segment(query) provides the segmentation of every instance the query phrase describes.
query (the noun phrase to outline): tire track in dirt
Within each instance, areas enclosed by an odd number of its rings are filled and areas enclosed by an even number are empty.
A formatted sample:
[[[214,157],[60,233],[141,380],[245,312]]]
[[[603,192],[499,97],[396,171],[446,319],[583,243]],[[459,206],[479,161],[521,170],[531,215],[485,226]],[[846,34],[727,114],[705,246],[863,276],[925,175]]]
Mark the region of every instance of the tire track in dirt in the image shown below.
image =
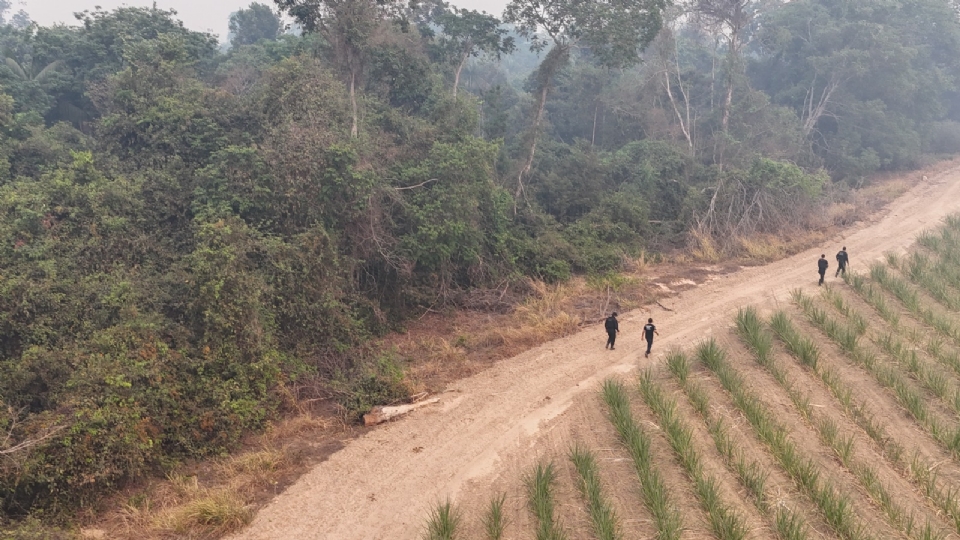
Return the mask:
[[[562,432],[567,424],[581,418],[569,409],[581,399],[594,399],[599,382],[608,376],[630,372],[640,365],[649,365],[662,357],[643,359],[640,327],[648,316],[654,316],[663,336],[655,343],[655,353],[676,345],[686,346],[728,327],[737,307],[753,304],[761,309],[787,303],[792,288],[815,289],[815,263],[820,253],[839,249],[841,243],[850,249],[853,270],[863,270],[886,251],[904,252],[922,229],[935,227],[943,216],[960,210],[960,169],[952,169],[914,187],[882,211],[876,221],[857,226],[836,238],[834,246],[812,249],[769,265],[744,269],[663,302],[674,311],[646,308],[629,313],[622,321],[623,333],[616,351],[603,350],[604,333],[600,325],[539,347],[454,384],[441,396],[441,402],[367,434],[354,441],[308,473],[258,513],[251,526],[232,538],[247,540],[298,538],[340,540],[417,539],[426,513],[437,502],[451,496],[456,501],[465,488],[482,486],[496,475],[521,476],[534,462],[550,432]]]

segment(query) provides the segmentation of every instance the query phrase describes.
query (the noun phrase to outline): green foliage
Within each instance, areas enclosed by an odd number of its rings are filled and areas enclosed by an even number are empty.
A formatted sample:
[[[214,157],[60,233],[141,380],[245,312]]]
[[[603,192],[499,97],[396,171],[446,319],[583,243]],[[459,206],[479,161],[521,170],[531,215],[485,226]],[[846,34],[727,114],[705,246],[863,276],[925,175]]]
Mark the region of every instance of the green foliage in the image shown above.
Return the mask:
[[[458,529],[462,520],[459,509],[448,500],[440,503],[432,510],[427,522],[426,531],[423,537],[426,540],[454,540],[458,537]]]
[[[505,494],[501,493],[498,497],[493,498],[481,520],[487,540],[502,540],[506,526],[507,521],[504,512],[504,506],[506,498]]]
[[[742,539],[746,537],[747,531],[741,514],[734,509],[725,504],[719,490],[716,478],[704,470],[701,456],[694,443],[692,431],[677,412],[677,403],[665,395],[663,389],[653,381],[652,373],[648,371],[641,374],[640,381],[641,394],[648,405],[655,413],[677,457],[689,476],[693,479],[697,495],[708,516],[714,535],[720,539]]]
[[[603,382],[602,397],[607,406],[609,419],[617,431],[621,442],[629,454],[641,485],[644,503],[653,515],[658,537],[668,539],[679,539],[682,528],[682,516],[672,500],[672,496],[664,481],[661,473],[653,461],[651,453],[651,440],[636,421],[630,408],[630,402],[625,386],[618,380],[608,379]]]
[[[0,522],[0,539],[5,540],[76,540],[78,536],[70,532],[48,525],[42,524],[38,518],[28,518],[14,525],[10,525]]]
[[[751,72],[755,85],[771,95],[775,103],[789,105],[802,118],[805,130],[817,144],[817,149],[837,175],[858,177],[877,169],[910,167],[918,163],[923,135],[938,128],[929,121],[943,118],[947,97],[955,91],[953,78],[941,78],[940,73],[956,73],[960,51],[960,25],[949,3],[932,1],[892,2],[880,6],[868,0],[839,3],[826,0],[805,0],[786,3],[782,7],[762,13],[760,42],[764,53],[756,61]]]
[[[229,22],[229,29],[232,36],[231,45],[235,48],[245,45],[251,45],[263,40],[275,40],[282,29],[282,22],[269,6],[254,2],[245,9],[241,9],[231,14]]]
[[[827,180],[824,174],[808,175],[795,164],[779,162],[765,158],[758,158],[749,169],[749,182],[757,187],[785,193],[796,192],[810,198],[815,198],[820,194]]]
[[[595,535],[599,540],[618,540],[622,537],[616,513],[604,495],[595,457],[590,451],[576,445],[570,452],[570,458],[574,465],[579,476],[579,485],[588,507]]]
[[[348,419],[357,420],[374,406],[399,403],[411,394],[404,381],[404,375],[402,367],[394,356],[385,353],[367,362],[363,362],[349,371],[338,373],[333,383],[333,389],[339,394],[338,401],[344,407]]]
[[[568,537],[561,524],[556,520],[555,511],[555,493],[556,471],[553,463],[538,463],[535,469],[526,479],[529,508],[536,522],[536,540],[564,540]]]

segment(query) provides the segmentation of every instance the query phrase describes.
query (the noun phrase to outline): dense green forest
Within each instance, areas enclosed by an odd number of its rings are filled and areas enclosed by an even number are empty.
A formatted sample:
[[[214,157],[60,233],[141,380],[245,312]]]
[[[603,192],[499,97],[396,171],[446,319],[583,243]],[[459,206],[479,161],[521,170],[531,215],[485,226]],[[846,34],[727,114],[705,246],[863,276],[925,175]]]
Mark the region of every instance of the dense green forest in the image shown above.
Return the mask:
[[[930,156],[960,152],[960,33],[956,5],[944,0],[692,0],[670,4],[664,0],[513,0],[501,18],[434,2],[402,4],[375,0],[279,0],[273,5],[254,4],[230,17],[230,43],[185,28],[171,11],[135,8],[77,13],[78,25],[39,27],[0,1],[0,217],[0,520],[28,515],[61,516],[88,506],[131,479],[164,471],[184,459],[218,455],[299,399],[333,394],[362,404],[403,395],[401,366],[364,345],[430,306],[456,306],[470,290],[497,287],[527,277],[558,283],[577,273],[615,273],[628,257],[709,243],[722,253],[736,256],[740,240],[759,234],[781,234],[817,223],[825,199],[841,197],[877,171],[910,170]]]

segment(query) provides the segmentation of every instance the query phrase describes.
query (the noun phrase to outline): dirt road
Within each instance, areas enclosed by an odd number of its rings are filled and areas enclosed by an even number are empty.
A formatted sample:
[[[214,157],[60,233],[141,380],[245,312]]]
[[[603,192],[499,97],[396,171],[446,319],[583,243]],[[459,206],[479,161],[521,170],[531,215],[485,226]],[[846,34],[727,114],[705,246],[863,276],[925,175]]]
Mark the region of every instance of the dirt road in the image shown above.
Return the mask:
[[[574,403],[592,397],[600,381],[613,373],[623,373],[657,361],[670,346],[690,344],[730,324],[737,308],[749,304],[769,307],[786,302],[789,291],[798,287],[816,289],[816,261],[822,251],[835,266],[834,254],[845,244],[849,249],[852,271],[863,271],[886,251],[904,251],[922,230],[936,226],[943,216],[960,210],[960,167],[932,177],[896,200],[872,222],[858,225],[824,246],[763,267],[745,268],[663,302],[672,312],[656,307],[633,311],[621,320],[622,333],[615,351],[604,350],[605,335],[601,325],[544,345],[459,382],[442,395],[439,402],[359,438],[308,473],[266,507],[236,539],[327,539],[332,540],[411,539],[419,537],[426,513],[439,501],[449,497],[455,500],[495,480],[502,469],[531,465],[546,446],[559,444],[559,435],[579,420]],[[647,317],[654,317],[661,333],[650,359],[644,359],[640,328]]]

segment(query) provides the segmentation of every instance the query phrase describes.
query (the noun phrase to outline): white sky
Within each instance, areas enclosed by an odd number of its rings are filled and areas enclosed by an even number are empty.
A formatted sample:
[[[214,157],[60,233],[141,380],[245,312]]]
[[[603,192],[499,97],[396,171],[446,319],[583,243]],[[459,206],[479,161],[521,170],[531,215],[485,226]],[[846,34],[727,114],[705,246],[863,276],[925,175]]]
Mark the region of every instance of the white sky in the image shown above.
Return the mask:
[[[229,14],[247,6],[254,0],[155,0],[88,0],[20,0],[14,9],[25,9],[32,19],[42,26],[49,26],[56,23],[77,24],[73,13],[93,9],[97,6],[110,10],[122,6],[134,6],[149,7],[155,3],[159,9],[174,9],[186,27],[194,30],[211,32],[218,35],[221,41],[226,40]],[[497,16],[501,15],[508,0],[454,0],[449,2],[458,6],[487,12]],[[261,3],[273,6],[272,0],[256,0]]]

